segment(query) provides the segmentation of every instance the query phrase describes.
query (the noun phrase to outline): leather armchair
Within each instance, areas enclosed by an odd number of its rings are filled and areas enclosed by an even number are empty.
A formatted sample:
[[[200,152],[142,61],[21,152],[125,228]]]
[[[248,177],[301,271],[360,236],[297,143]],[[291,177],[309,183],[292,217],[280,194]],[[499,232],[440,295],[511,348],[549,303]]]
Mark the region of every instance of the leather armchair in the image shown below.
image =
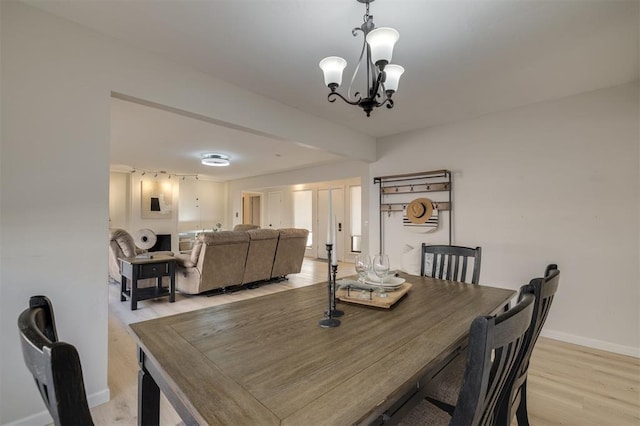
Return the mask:
[[[121,283],[121,272],[119,258],[133,257],[146,251],[136,247],[133,237],[124,229],[112,228],[109,232],[109,278],[110,282]],[[138,285],[141,288],[155,286],[155,279],[146,279],[144,280],[139,280]],[[173,255],[173,252],[167,251],[153,253],[158,254]],[[169,284],[169,277],[163,277],[163,284]]]

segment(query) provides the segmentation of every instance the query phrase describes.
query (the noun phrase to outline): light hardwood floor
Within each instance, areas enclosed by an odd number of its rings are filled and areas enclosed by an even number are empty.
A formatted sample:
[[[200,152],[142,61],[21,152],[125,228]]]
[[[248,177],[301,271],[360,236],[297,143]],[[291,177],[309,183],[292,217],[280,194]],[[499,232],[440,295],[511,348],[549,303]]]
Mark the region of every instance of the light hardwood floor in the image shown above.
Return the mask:
[[[529,372],[529,412],[531,425],[594,425],[611,426],[640,425],[640,360],[541,337],[534,351]],[[265,285],[256,289],[208,297],[177,294],[175,303],[168,303],[166,298],[139,302],[137,311],[130,311],[128,302],[120,302],[117,285],[109,285],[109,367],[108,382],[111,394],[111,402],[92,408],[92,414],[97,425],[135,425],[137,418],[137,374],[138,370],[135,341],[129,334],[128,324],[154,318],[255,297],[307,285],[326,280],[327,268],[326,263],[305,259],[301,273],[291,275],[288,281]],[[163,396],[161,402],[161,425],[174,425],[180,423],[180,419]],[[339,264],[338,277],[355,274],[352,264]]]

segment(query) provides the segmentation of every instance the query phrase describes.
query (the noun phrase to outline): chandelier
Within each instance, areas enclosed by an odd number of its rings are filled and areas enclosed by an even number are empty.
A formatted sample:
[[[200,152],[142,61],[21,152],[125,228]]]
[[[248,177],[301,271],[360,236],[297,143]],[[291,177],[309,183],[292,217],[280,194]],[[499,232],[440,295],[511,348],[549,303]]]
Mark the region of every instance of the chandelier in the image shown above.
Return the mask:
[[[324,81],[331,91],[328,95],[329,102],[334,102],[338,97],[350,105],[357,105],[362,108],[368,117],[373,109],[385,105],[388,109],[393,108],[394,103],[391,97],[398,87],[400,77],[404,72],[404,67],[390,63],[394,46],[400,35],[395,29],[386,27],[376,28],[373,20],[373,16],[369,14],[369,4],[375,0],[356,0],[366,4],[366,12],[363,18],[364,22],[361,27],[357,27],[352,30],[353,37],[357,36],[357,32],[362,32],[364,39],[362,50],[348,90],[347,98],[336,91],[342,82],[343,71],[347,64],[346,60],[340,57],[332,56],[323,59],[319,64],[324,74]],[[367,84],[366,91],[366,96],[362,96],[360,92],[356,92],[351,96],[351,89],[365,54]]]

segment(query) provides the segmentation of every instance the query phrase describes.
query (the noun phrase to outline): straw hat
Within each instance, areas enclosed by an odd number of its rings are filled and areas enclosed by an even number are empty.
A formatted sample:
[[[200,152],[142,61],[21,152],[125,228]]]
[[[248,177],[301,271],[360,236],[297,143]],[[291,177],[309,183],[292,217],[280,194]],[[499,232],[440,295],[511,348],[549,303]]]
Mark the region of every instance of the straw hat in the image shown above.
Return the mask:
[[[414,224],[423,224],[427,222],[432,215],[433,209],[432,201],[427,198],[416,198],[407,206],[406,213],[407,218]]]

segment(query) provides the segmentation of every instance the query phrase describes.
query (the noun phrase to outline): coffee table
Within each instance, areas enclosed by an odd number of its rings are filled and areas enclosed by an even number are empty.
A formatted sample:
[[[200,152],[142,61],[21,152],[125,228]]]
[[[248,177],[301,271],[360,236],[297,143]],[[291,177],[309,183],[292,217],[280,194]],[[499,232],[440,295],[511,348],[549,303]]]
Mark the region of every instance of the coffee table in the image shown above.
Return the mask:
[[[131,310],[136,310],[138,301],[146,300],[165,296],[169,296],[169,302],[175,302],[175,264],[176,260],[173,256],[163,255],[151,255],[148,257],[140,257],[120,258],[121,268],[121,301],[125,301],[129,297],[131,304]],[[156,278],[156,287],[138,288],[138,279]],[[170,276],[170,287],[166,288],[162,286],[162,277]],[[131,280],[131,285],[129,291],[127,288],[127,280]]]

